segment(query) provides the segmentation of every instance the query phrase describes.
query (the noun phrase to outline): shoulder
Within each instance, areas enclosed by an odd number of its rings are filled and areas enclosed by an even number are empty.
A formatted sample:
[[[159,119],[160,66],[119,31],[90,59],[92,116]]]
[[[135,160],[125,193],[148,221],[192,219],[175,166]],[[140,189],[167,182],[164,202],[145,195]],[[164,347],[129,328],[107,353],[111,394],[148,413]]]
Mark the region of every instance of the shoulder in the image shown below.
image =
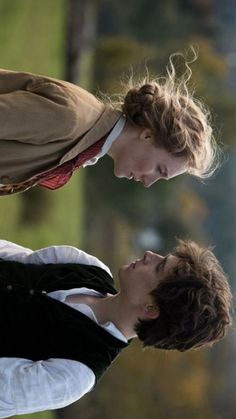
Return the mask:
[[[99,110],[103,110],[105,106],[97,97],[88,91],[81,87],[70,82],[55,78],[27,73],[27,74],[31,76],[31,82],[27,85],[27,89],[33,90],[44,89],[49,93],[50,92],[59,94],[61,91],[61,95],[65,97],[72,106],[73,108],[73,104],[77,108],[79,104],[83,104],[85,106],[89,106]]]
[[[78,248],[68,246],[67,251],[69,252],[67,253],[77,252],[79,256],[80,262],[82,264],[95,266],[103,269],[104,270],[112,277],[112,274],[108,266],[95,256],[91,255],[80,249],[76,249]]]
[[[59,107],[63,112],[63,124],[66,119],[71,130],[74,127],[77,136],[83,134],[85,130],[89,130],[105,111],[106,107],[100,100],[91,93],[81,87],[69,82],[57,79],[41,76],[33,79],[32,83],[28,85],[27,89],[48,98],[60,106]]]
[[[77,264],[81,264],[99,267],[106,271],[111,277],[112,274],[108,266],[107,266],[100,260],[96,257],[84,251],[73,246],[65,245],[57,245],[55,246],[50,246],[39,250],[32,253],[27,259],[28,262],[31,261],[31,263],[58,263],[62,264],[67,263]]]

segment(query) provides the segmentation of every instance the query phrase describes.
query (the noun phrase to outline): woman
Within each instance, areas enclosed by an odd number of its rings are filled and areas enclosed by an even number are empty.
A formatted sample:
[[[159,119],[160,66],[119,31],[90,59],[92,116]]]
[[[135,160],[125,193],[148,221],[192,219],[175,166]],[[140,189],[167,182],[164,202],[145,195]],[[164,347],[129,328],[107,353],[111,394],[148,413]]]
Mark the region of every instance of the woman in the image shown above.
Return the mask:
[[[117,104],[106,104],[79,87],[64,81],[29,73],[0,70],[0,194],[5,195],[23,191],[37,185],[51,189],[56,189],[66,184],[76,169],[94,163],[106,153],[114,160],[114,176],[141,181],[147,188],[160,179],[168,179],[186,172],[199,177],[206,177],[212,174],[216,165],[216,146],[209,121],[209,114],[200,101],[196,100],[186,88],[191,72],[186,62],[187,71],[180,81],[176,79],[174,67],[171,60],[166,78],[154,80],[145,80],[139,84],[131,86]]]

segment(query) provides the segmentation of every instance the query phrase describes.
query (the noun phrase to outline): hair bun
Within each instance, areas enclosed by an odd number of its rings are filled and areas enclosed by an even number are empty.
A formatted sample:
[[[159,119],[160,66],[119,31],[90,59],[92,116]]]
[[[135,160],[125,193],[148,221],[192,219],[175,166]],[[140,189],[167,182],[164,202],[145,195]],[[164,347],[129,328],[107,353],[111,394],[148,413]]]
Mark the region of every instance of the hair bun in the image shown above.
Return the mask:
[[[138,125],[143,119],[143,113],[148,111],[153,105],[154,101],[154,97],[156,94],[156,86],[153,84],[145,84],[138,88],[133,88],[128,91],[124,99],[124,103],[122,109],[128,120],[132,121]]]

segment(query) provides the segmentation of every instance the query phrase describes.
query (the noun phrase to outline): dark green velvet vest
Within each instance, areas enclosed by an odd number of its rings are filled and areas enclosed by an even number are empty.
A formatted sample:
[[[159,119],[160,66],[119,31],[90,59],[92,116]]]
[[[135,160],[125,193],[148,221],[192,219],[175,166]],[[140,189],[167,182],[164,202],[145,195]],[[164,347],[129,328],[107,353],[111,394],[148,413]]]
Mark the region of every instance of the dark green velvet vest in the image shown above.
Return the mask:
[[[65,290],[75,288],[86,287],[103,293],[117,294],[112,277],[105,271],[99,267],[75,264],[46,264],[42,265],[24,264],[0,259],[0,334],[1,338],[0,351],[0,357],[16,357],[30,359],[35,361],[53,358],[63,358],[80,361],[92,369],[98,380],[121,350],[128,345],[114,337],[86,316],[63,303],[49,297],[47,293],[58,290]]]

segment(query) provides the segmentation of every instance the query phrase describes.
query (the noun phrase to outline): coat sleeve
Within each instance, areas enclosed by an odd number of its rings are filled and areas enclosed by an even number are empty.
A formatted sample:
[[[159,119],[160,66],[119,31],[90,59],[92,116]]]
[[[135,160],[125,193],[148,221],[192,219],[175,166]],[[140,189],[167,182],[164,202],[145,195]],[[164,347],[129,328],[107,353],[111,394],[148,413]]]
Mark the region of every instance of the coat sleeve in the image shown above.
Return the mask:
[[[77,117],[76,102],[75,97],[71,89],[59,82],[55,81],[28,73],[17,73],[4,71],[0,70],[0,136],[1,140],[11,140],[33,144],[41,144],[73,138]]]
[[[52,409],[60,408],[68,405],[79,399],[85,394],[92,389],[95,383],[95,377],[93,371],[81,362],[64,359],[50,359],[43,361],[34,362],[28,359],[12,358],[0,358],[0,418]]]

